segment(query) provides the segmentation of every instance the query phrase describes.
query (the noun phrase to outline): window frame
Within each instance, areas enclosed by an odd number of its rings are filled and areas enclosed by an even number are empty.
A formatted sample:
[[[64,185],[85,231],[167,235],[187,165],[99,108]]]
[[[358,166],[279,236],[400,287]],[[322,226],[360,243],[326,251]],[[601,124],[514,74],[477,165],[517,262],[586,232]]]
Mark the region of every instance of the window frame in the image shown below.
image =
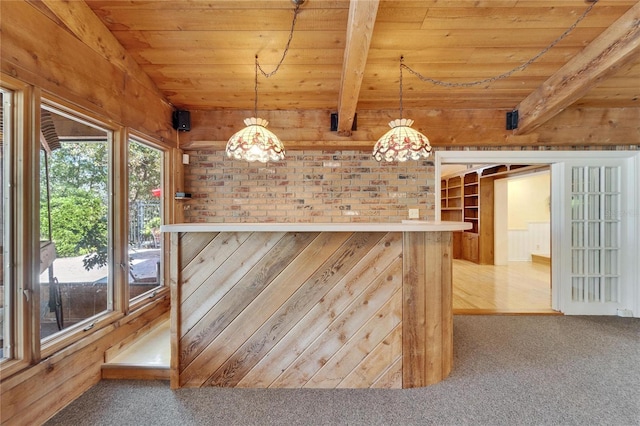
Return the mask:
[[[32,259],[34,246],[29,243],[29,237],[33,232],[33,217],[29,218],[28,214],[33,190],[32,181],[25,179],[23,171],[28,169],[33,153],[31,148],[36,120],[38,115],[32,105],[40,90],[5,74],[1,74],[0,87],[12,93],[12,108],[10,121],[11,141],[9,169],[6,173],[9,177],[10,192],[6,196],[10,199],[8,228],[4,231],[10,234],[7,239],[12,256],[10,260],[4,260],[9,272],[4,276],[10,280],[5,286],[11,293],[8,299],[11,305],[9,318],[11,331],[12,357],[4,360],[0,365],[1,377],[6,377],[26,368],[39,358],[39,346],[35,344],[31,338],[33,329],[32,318],[33,295],[32,280],[33,274]]]
[[[171,149],[156,140],[137,131],[129,130],[126,140],[126,159],[124,163],[126,170],[125,176],[127,181],[125,194],[127,209],[127,221],[129,212],[129,188],[128,184],[129,172],[128,166],[129,162],[128,154],[130,141],[135,141],[135,142],[160,151],[162,155],[161,164],[161,184],[162,188],[160,208],[161,212],[161,224],[166,224],[168,213],[171,209],[170,198],[166,195],[170,184],[168,177],[170,168],[171,153]],[[168,242],[163,234],[161,234],[160,241],[161,264],[160,267],[160,285],[157,287],[139,295],[133,299],[130,299],[128,276],[129,271],[128,252],[126,258],[126,298],[127,304],[126,311],[130,312],[138,309],[157,299],[169,296],[168,277],[168,267],[165,254],[168,246]],[[125,242],[128,241],[128,236],[129,229],[127,225]]]
[[[38,303],[34,307],[34,315],[35,331],[34,340],[39,340],[41,357],[46,357],[73,343],[85,337],[87,333],[99,330],[124,316],[123,310],[118,309],[117,296],[117,275],[122,268],[115,267],[122,263],[117,259],[115,247],[121,244],[116,227],[116,210],[118,206],[116,179],[117,174],[116,167],[117,161],[115,157],[119,136],[123,132],[121,128],[109,121],[100,118],[90,112],[68,103],[55,96],[42,93],[38,103],[38,114],[43,109],[79,122],[88,126],[97,128],[107,132],[108,147],[108,180],[107,184],[108,198],[108,213],[110,220],[108,227],[108,262],[107,309],[98,314],[81,321],[50,336],[40,339],[39,290],[37,294]],[[39,185],[40,177],[39,172],[31,175],[34,180],[37,200],[34,204],[39,206],[40,190]],[[39,171],[39,140],[37,150],[38,162],[34,169]],[[38,208],[38,233],[39,231],[39,207]],[[39,244],[39,234],[37,240],[33,242]],[[38,120],[38,134],[40,129]]]
[[[162,285],[151,294],[129,302],[127,272],[128,252],[128,184],[127,143],[131,136],[163,152],[162,188],[164,194],[172,194],[175,189],[176,181],[173,171],[181,154],[180,150],[148,135],[121,125],[114,121],[30,84],[0,72],[0,87],[12,93],[13,101],[11,123],[12,139],[10,166],[10,203],[11,222],[6,232],[10,232],[11,245],[8,249],[12,254],[10,283],[5,283],[11,294],[11,321],[13,357],[0,362],[0,380],[4,380],[56,354],[73,351],[94,343],[116,327],[119,320],[145,311],[170,297],[168,251],[170,247],[168,235],[162,233]],[[43,105],[97,127],[111,132],[110,177],[110,215],[112,222],[110,226],[110,276],[113,283],[113,305],[111,310],[68,328],[64,333],[44,343],[40,338],[40,298],[39,294],[40,230],[40,112]],[[170,223],[175,218],[173,198],[167,195],[162,199],[163,223]],[[176,172],[181,175],[179,167]]]

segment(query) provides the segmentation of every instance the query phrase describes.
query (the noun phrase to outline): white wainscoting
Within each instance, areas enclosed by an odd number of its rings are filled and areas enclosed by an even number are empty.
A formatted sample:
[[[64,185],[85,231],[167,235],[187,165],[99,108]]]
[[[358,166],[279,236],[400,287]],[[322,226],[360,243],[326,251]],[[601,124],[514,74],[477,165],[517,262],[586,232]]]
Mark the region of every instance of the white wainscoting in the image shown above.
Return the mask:
[[[508,261],[531,261],[531,254],[550,254],[550,222],[533,222],[529,223],[526,230],[508,230]]]

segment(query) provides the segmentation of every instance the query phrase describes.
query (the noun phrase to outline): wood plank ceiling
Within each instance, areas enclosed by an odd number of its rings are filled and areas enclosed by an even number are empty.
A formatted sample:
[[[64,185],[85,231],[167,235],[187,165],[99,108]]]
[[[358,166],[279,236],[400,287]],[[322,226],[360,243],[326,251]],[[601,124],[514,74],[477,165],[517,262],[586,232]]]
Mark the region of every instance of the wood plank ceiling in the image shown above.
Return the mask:
[[[366,125],[372,113],[382,126],[399,115],[399,59],[402,54],[405,64],[423,76],[451,83],[454,87],[429,84],[405,70],[403,81],[403,107],[415,117],[428,116],[434,111],[498,111],[504,121],[504,111],[520,109],[522,135],[531,132],[567,108],[638,108],[640,104],[640,2],[633,0],[600,0],[572,31],[527,68],[497,81],[465,87],[458,84],[486,79],[508,72],[533,58],[569,29],[592,3],[579,0],[307,0],[300,8],[290,48],[280,70],[270,78],[259,77],[258,113],[274,121],[279,111],[288,113],[288,123],[282,127],[313,127],[320,116],[328,128],[328,113],[339,112],[339,135],[350,137],[352,113],[359,113],[358,126]],[[174,107],[210,115],[200,123],[218,133],[213,139],[224,139],[241,126],[241,117],[253,115],[254,99],[254,55],[267,72],[273,70],[283,54],[290,32],[294,8],[292,0],[178,1],[146,0],[85,0],[91,9]],[[325,129],[307,137],[311,140],[339,139]],[[53,1],[44,0],[48,7],[64,21]],[[360,139],[376,139],[377,128]],[[79,31],[67,22],[67,26],[78,35]]]

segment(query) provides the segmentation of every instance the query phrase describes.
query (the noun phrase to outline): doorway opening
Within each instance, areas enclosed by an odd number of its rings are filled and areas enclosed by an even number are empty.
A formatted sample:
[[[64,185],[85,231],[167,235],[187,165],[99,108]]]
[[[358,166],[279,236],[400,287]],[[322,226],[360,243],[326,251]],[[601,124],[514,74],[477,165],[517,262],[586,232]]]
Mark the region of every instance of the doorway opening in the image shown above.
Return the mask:
[[[640,199],[640,188],[637,184],[640,173],[640,153],[634,150],[533,150],[516,151],[488,150],[436,151],[434,162],[436,176],[442,176],[441,170],[445,164],[493,164],[523,167],[530,165],[545,165],[551,168],[551,308],[564,314],[577,315],[604,315],[637,316],[640,311],[640,292],[637,282],[640,260],[640,239],[634,238],[640,228],[640,216],[636,215]],[[441,205],[441,180],[435,179],[435,202]],[[440,208],[435,210],[435,220],[447,220]],[[478,221],[482,220],[481,209],[474,213],[472,203],[468,208],[471,215],[478,214]],[[479,249],[476,254],[480,260],[487,251]],[[482,238],[482,232],[492,227],[480,227],[478,238]]]
[[[455,314],[553,314],[558,313],[551,309],[550,204],[550,173],[548,165],[473,164],[442,164],[440,171],[441,220],[465,221],[473,225],[469,231],[455,233],[453,245],[453,305]]]

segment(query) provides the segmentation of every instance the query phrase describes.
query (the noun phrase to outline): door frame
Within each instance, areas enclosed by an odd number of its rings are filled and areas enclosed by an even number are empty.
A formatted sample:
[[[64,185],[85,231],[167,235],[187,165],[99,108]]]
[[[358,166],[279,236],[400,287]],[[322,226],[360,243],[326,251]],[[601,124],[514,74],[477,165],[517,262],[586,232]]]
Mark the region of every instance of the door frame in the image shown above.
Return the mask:
[[[640,235],[640,186],[636,182],[640,181],[640,151],[632,151],[602,150],[600,151],[435,151],[434,161],[435,175],[435,221],[441,220],[440,205],[441,184],[440,183],[442,164],[544,164],[548,165],[573,160],[598,158],[615,159],[628,159],[628,193],[622,196],[628,196],[629,205],[634,207],[623,213],[629,216],[629,229],[630,235]],[[630,300],[625,301],[628,311],[620,314],[626,315],[630,314],[635,317],[640,317],[640,237],[634,241],[635,262],[632,258],[624,272],[629,278],[627,282],[627,294],[631,295]],[[558,309],[560,286],[554,284],[560,281],[561,271],[557,268],[553,268],[554,263],[554,257],[558,256],[561,236],[558,232],[553,232],[555,222],[559,222],[565,207],[559,203],[552,203],[551,210],[551,222],[552,230],[551,241],[552,251],[551,255],[552,265],[552,309]],[[552,170],[551,179],[551,188],[552,200],[561,188]],[[555,199],[562,199],[556,195]],[[628,256],[634,256],[632,252]]]

